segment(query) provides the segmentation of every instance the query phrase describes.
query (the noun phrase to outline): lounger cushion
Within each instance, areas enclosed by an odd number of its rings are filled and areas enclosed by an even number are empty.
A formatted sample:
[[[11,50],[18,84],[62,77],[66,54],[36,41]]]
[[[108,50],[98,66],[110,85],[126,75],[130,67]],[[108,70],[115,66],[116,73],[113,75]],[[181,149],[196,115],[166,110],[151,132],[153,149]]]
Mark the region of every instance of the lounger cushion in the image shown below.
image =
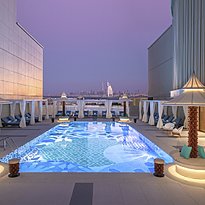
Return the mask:
[[[204,147],[202,146],[198,146],[198,153],[201,158],[205,158],[205,154]]]
[[[187,147],[189,146],[184,145],[182,148],[180,155],[180,156],[186,158],[187,160],[190,156],[190,152],[191,154],[192,147]]]

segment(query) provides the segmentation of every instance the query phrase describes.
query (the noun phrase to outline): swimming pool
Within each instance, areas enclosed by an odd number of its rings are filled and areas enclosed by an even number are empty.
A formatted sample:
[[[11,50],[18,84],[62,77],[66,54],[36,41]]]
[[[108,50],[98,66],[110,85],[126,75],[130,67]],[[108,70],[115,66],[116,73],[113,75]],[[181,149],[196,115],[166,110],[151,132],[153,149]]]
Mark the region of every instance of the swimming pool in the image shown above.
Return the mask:
[[[166,153],[156,145],[127,124],[114,122],[71,122],[69,123],[63,123],[58,125],[32,140],[0,160],[7,163],[9,159],[15,157],[20,158],[20,171],[23,172],[153,172],[153,162],[155,158],[160,158],[164,159],[166,163],[172,163],[173,159]]]

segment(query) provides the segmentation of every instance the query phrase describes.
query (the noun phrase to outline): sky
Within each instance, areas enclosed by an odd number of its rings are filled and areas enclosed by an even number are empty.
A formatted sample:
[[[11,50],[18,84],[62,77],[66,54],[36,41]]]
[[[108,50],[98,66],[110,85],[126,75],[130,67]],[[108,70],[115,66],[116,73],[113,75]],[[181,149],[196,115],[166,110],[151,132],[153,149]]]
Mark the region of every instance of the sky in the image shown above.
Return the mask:
[[[102,90],[102,83],[110,82],[114,91],[146,92],[148,85],[148,53],[147,49],[171,24],[170,0],[17,0],[17,21],[44,46],[44,95],[54,95],[62,93],[64,91],[68,93],[73,91],[76,92],[93,90],[98,91]]]

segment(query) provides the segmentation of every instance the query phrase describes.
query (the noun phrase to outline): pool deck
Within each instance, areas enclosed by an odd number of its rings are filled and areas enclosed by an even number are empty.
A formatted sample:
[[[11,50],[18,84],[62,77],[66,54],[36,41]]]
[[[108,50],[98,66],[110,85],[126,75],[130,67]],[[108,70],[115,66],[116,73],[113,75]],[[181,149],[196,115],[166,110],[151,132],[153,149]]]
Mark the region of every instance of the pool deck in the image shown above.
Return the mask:
[[[18,178],[8,178],[7,175],[0,178],[0,205],[11,205],[15,204],[26,205],[37,205],[66,205],[71,204],[70,202],[75,183],[93,183],[93,205],[137,205],[135,204],[150,205],[160,204],[173,205],[183,204],[192,205],[205,205],[204,195],[205,197],[205,189],[180,183],[173,180],[167,177],[159,178],[155,177],[151,174],[147,173],[22,173]],[[181,138],[174,137],[170,137],[170,133],[158,129],[145,123],[138,122],[129,124],[136,129],[163,149],[168,153],[171,154],[177,151],[177,147],[181,146],[187,142],[187,132],[184,131]],[[54,126],[56,124],[51,124],[50,121],[46,121],[23,129],[17,128],[1,129],[0,136],[12,136],[17,146],[20,146]],[[205,146],[205,134],[199,133],[199,144]],[[0,151],[0,158],[11,151],[11,148],[7,147],[5,151],[1,146]],[[82,196],[82,203],[78,204],[86,205],[84,202]],[[81,194],[79,191],[79,198],[81,198]]]

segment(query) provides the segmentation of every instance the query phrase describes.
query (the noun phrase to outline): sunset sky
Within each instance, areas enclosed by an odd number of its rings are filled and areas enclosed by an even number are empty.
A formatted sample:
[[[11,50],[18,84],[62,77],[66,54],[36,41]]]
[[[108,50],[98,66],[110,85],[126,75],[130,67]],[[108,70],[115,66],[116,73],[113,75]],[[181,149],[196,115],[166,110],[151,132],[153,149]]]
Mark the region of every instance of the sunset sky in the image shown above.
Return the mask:
[[[147,49],[171,24],[170,0],[71,0],[17,0],[17,19],[25,28],[29,32],[44,46],[44,95],[55,95],[62,92],[100,90],[103,82],[110,81],[114,91],[123,91],[128,90],[132,92],[137,91],[146,92],[147,88]]]

